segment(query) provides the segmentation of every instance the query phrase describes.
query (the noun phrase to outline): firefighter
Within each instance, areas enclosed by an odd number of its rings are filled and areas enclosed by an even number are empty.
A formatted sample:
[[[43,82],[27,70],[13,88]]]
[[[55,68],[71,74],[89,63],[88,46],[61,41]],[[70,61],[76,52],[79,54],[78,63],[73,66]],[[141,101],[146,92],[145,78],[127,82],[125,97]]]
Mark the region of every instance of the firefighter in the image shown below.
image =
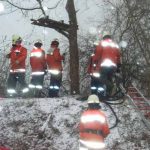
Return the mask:
[[[91,56],[89,60],[88,67],[88,71],[86,71],[90,74],[91,78],[91,94],[98,94],[98,90],[101,90],[102,84],[101,86],[100,77],[100,66],[98,65],[98,61],[99,61],[96,56],[95,53],[95,51]],[[94,42],[94,50],[98,44],[98,41]]]
[[[105,83],[107,88],[107,95],[110,95],[112,90],[113,85],[112,81],[112,77],[115,72],[118,71],[119,71],[120,65],[120,50],[118,44],[117,44],[113,41],[111,36],[109,32],[108,31],[104,31],[103,34],[103,38],[102,40],[96,48],[95,54],[98,61],[98,67],[100,67],[101,81]]]
[[[27,49],[21,45],[22,41],[22,38],[18,35],[13,35],[12,38],[12,47],[9,54],[6,55],[6,57],[10,59],[10,71],[9,76],[7,82],[7,92],[9,96],[17,96],[19,93],[18,94],[16,88],[17,80],[20,84],[21,88],[21,94],[22,96],[26,94],[29,90],[25,81],[25,74],[26,70],[25,67],[25,63],[27,55]]]
[[[34,46],[34,47],[31,52],[30,57],[30,63],[32,71],[31,72],[31,81],[29,85],[29,88],[32,89],[31,92],[34,96],[40,97],[40,90],[42,90],[43,86],[44,77],[47,67],[46,62],[45,51],[41,48],[42,46],[42,41],[39,39],[35,41]]]
[[[48,67],[48,72],[49,72],[51,77],[50,78],[49,93],[49,97],[58,97],[58,93],[61,85],[62,79],[62,70],[63,70],[62,66],[62,62],[64,59],[64,55],[63,57],[60,53],[60,49],[58,48],[59,44],[59,43],[58,39],[54,39],[51,43],[50,48],[48,51],[46,59]]]
[[[103,111],[100,110],[101,106],[100,108],[99,100],[98,96],[97,96],[93,94],[88,97],[88,109],[86,110],[82,113],[79,125],[79,132],[80,136],[79,143],[80,143],[79,150],[104,150],[106,147],[104,141],[104,140],[108,135],[110,132],[107,122],[106,117]]]
[[[91,78],[91,94],[97,94],[97,90],[99,86],[99,81],[100,75],[99,71],[100,73],[100,67],[97,67],[97,65],[98,61],[94,58],[96,58],[95,54],[92,54],[89,60],[88,67],[88,73],[90,74]]]

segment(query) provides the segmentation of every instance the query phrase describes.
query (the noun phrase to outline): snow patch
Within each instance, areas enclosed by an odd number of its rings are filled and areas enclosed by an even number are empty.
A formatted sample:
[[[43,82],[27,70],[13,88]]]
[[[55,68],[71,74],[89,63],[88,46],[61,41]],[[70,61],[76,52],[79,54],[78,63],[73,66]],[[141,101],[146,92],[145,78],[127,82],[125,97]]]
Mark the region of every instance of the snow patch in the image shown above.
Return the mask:
[[[0,114],[0,146],[4,146],[9,147],[13,150],[61,150],[78,150],[78,141],[79,137],[78,130],[78,125],[82,111],[86,109],[88,103],[77,101],[74,97],[69,97],[38,99],[5,99],[2,101],[0,101],[0,106],[3,108]],[[134,150],[132,149],[148,150],[150,146],[150,135],[146,128],[133,108],[129,105],[128,101],[122,105],[117,106],[113,106],[114,110],[116,111],[119,118],[120,122],[117,127],[111,130],[111,134],[106,138],[106,144],[109,150]],[[106,105],[102,103],[102,110],[105,111],[108,118],[109,126],[112,126],[114,123],[114,117]]]

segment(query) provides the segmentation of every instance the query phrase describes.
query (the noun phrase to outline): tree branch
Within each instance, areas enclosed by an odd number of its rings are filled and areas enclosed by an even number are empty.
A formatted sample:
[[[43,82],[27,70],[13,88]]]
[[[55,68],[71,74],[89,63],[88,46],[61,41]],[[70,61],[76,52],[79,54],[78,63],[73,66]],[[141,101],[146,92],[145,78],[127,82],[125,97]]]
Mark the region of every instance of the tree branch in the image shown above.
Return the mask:
[[[56,29],[55,30],[63,35],[67,38],[69,38],[69,34],[66,32],[62,30]]]
[[[77,23],[76,12],[74,4],[74,1],[73,3],[74,0],[67,0],[66,7],[66,9],[68,13],[69,17],[70,25],[73,25],[78,29]]]
[[[42,26],[55,29],[57,31],[62,34],[66,37],[68,38],[68,34],[67,33],[70,26],[69,24],[66,24],[62,22],[59,22],[48,18],[48,17],[46,18],[42,18],[35,20],[36,19],[31,19],[32,23],[30,24],[39,25],[37,26]]]
[[[40,7],[28,8],[21,7],[16,5],[8,0],[6,0],[6,2],[15,7],[22,10],[26,10],[30,11],[38,9],[40,9]]]
[[[46,14],[44,10],[42,5],[42,1],[40,0],[36,0],[39,4],[41,10],[44,16],[46,17]]]
[[[56,4],[56,5],[52,7],[48,7],[48,9],[54,9],[59,5],[62,0],[59,0]]]

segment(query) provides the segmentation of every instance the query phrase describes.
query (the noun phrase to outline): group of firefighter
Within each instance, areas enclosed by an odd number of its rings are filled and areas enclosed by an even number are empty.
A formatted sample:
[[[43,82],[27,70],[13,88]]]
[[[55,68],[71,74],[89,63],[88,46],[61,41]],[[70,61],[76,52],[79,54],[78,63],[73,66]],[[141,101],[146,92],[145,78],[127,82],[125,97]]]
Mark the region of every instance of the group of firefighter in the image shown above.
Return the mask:
[[[81,115],[79,126],[80,139],[79,140],[79,150],[106,150],[106,146],[104,140],[110,132],[106,117],[104,113],[101,109],[100,102],[100,97],[98,93],[103,91],[107,87],[103,87],[103,82],[107,81],[108,87],[110,86],[106,91],[106,95],[111,93],[111,84],[112,77],[115,72],[119,72],[120,64],[120,53],[119,46],[113,41],[111,36],[109,32],[103,32],[103,39],[98,44],[95,48],[94,54],[92,54],[89,63],[88,68],[88,72],[91,77],[91,94],[87,100],[88,105],[88,109],[84,111]],[[37,40],[34,44],[34,47],[30,55],[30,62],[32,71],[31,74],[32,77],[29,86],[29,88],[42,89],[43,82],[45,73],[48,69],[48,71],[51,75],[49,90],[49,96],[52,97],[58,96],[58,92],[60,87],[62,75],[62,61],[65,58],[60,54],[58,46],[60,42],[56,39],[51,42],[50,50],[49,48],[45,58],[45,51],[41,48],[42,44],[41,40]],[[26,93],[29,90],[25,82],[25,60],[27,56],[27,50],[21,45],[22,39],[20,36],[13,36],[11,52],[7,56],[11,62],[11,67],[9,76],[8,81],[7,92],[11,94],[16,94],[15,88],[16,84],[16,80],[20,82],[22,86],[22,93]],[[103,81],[100,80],[101,77]]]
[[[48,93],[49,97],[57,97],[61,83],[62,77],[62,62],[64,59],[64,55],[63,57],[60,53],[59,47],[59,43],[58,39],[55,39],[51,42],[50,47],[46,54],[44,50],[42,48],[42,41],[39,39],[34,42],[34,46],[30,53],[30,57],[31,75],[31,80],[29,85],[27,85],[25,81],[26,65],[25,67],[27,55],[27,50],[26,48],[22,46],[22,38],[18,35],[13,35],[12,38],[12,47],[9,54],[5,56],[10,59],[10,71],[9,76],[7,82],[7,92],[9,96],[14,96],[12,97],[18,96],[18,92],[22,96],[30,95],[30,94],[34,96],[40,97],[40,94],[43,87],[43,83],[45,74],[50,73],[51,76],[49,86],[49,91]],[[20,87],[19,91],[16,90],[17,81],[18,82],[19,82],[21,87]]]

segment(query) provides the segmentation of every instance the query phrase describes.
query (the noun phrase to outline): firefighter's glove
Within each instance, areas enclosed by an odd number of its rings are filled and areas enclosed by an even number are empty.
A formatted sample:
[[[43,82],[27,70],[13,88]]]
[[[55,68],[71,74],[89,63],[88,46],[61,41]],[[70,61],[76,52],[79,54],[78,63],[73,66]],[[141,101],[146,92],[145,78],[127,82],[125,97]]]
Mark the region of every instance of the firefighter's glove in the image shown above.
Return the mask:
[[[48,70],[45,70],[44,73],[45,76],[48,72]]]
[[[17,64],[19,64],[19,61],[17,60],[14,62]]]
[[[8,54],[7,53],[6,58],[10,58],[10,54]]]
[[[54,47],[53,49],[52,47],[48,49],[48,54],[53,55]]]
[[[63,58],[63,62],[65,62],[65,59],[66,53],[64,53],[62,54]]]
[[[66,55],[66,53],[63,53],[63,57],[67,56]]]
[[[118,66],[116,72],[119,73],[120,73],[120,68]]]
[[[117,65],[117,68],[121,68],[121,64],[119,62]]]
[[[119,64],[121,63],[117,64],[117,68],[116,72],[119,73],[120,73],[121,69],[121,64]]]

